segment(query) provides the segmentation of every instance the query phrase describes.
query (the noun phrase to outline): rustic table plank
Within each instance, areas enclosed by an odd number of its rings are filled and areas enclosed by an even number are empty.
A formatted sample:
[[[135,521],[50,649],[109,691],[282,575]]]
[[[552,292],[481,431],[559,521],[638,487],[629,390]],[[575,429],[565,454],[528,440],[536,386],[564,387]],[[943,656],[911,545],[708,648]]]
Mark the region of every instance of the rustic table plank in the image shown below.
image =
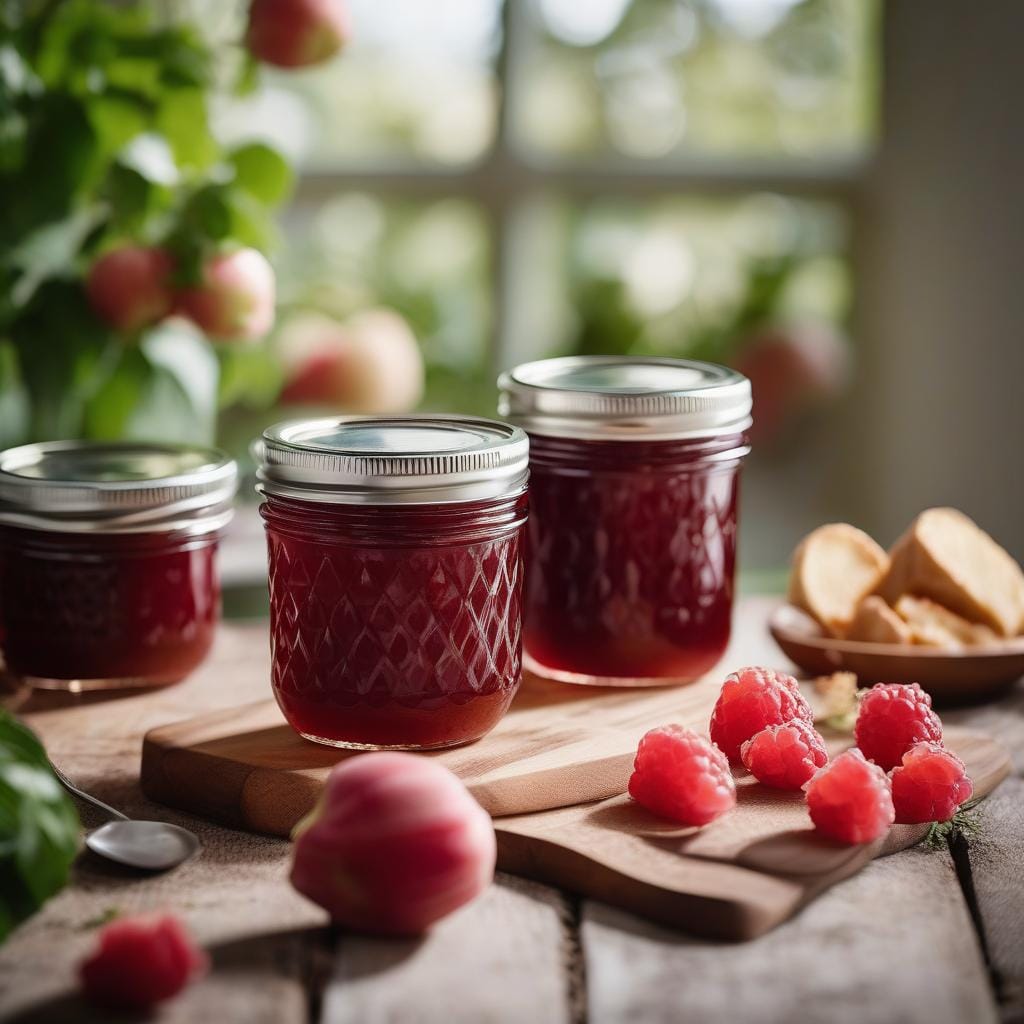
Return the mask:
[[[1024,778],[1011,778],[988,800],[978,807],[976,814],[981,828],[980,834],[972,839],[966,852],[974,898],[981,917],[989,955],[995,974],[998,994],[1004,1021],[1024,1022],[1024,877]]]
[[[569,1024],[570,1000],[566,962],[572,951],[564,899],[552,889],[505,875],[481,899],[438,925],[425,941],[393,941],[343,935],[339,943],[332,975],[324,994],[322,1024],[415,1024],[419,1022]]]
[[[962,725],[988,733],[1003,742],[1010,751],[1018,774],[1024,774],[1024,678],[1007,693],[1006,697],[996,702],[961,708],[938,708],[944,723]]]
[[[698,942],[659,929],[599,904],[584,904],[582,934],[587,983],[588,1019],[594,1024],[629,1021],[703,1022],[709,1019],[741,1020],[748,1024],[805,1020],[857,1024],[993,1022],[997,1014],[981,954],[950,858],[946,852],[913,850],[872,862],[860,874],[824,894],[794,919],[758,940],[734,946]]]

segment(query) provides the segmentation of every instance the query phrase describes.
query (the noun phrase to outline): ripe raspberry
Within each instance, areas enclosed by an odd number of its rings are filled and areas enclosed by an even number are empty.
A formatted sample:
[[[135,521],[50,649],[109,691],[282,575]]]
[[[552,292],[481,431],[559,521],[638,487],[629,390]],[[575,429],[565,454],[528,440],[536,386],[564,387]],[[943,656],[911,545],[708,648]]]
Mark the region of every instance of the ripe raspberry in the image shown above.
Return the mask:
[[[827,763],[828,755],[822,738],[813,727],[800,718],[790,722],[766,728],[741,745],[742,764],[762,783],[776,788],[798,790],[813,776],[816,770]]]
[[[973,785],[966,773],[965,766],[959,757],[939,744],[932,742],[920,742],[904,754],[901,765],[894,768],[890,775],[893,800],[897,823],[919,823],[949,820],[973,792]]]
[[[782,724],[799,718],[813,725],[813,715],[794,678],[784,673],[758,667],[740,669],[726,678],[711,716],[710,727],[710,738],[727,756],[732,763],[740,764],[740,745],[768,726]]]
[[[923,741],[941,742],[942,736],[942,724],[931,708],[931,697],[916,684],[879,683],[870,689],[861,700],[855,727],[855,742],[865,756],[887,771],[899,765],[904,754],[916,743]]]
[[[805,786],[808,809],[815,827],[823,834],[844,843],[860,843],[869,842],[883,835],[894,820],[894,809],[889,780],[882,769],[866,760],[860,750],[852,749],[839,755],[828,765],[820,769]]]
[[[733,807],[736,801],[735,785],[726,756],[705,738],[679,725],[668,725],[648,731],[640,741],[628,789],[631,796],[649,810],[687,825],[704,825]]]
[[[80,966],[80,979],[84,993],[93,1002],[101,1005],[136,1010],[145,1010],[178,994],[195,975],[205,973],[208,965],[206,954],[196,947],[181,922],[172,915],[158,917],[139,917],[116,920],[100,931],[97,949]]]

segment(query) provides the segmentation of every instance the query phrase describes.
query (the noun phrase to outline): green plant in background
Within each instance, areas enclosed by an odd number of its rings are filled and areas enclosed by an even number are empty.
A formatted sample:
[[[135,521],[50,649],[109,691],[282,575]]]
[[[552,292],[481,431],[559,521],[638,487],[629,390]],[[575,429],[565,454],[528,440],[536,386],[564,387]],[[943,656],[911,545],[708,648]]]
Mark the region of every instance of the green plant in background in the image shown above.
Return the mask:
[[[259,141],[225,148],[209,129],[213,104],[254,87],[258,58],[291,67],[316,62],[339,49],[347,31],[342,4],[312,5],[305,0],[258,0],[228,23],[220,36],[205,32],[178,4],[164,3],[105,4],[84,0],[28,0],[0,5],[0,193],[5,201],[0,227],[0,445],[58,437],[212,440],[218,409],[240,398],[272,401],[280,384],[277,364],[260,340],[274,321],[274,275],[262,254],[274,244],[273,210],[287,195],[293,179],[288,164],[275,149]],[[313,7],[331,8],[333,20],[311,17]],[[247,29],[248,49],[238,44]]]
[[[17,924],[31,914],[65,884],[71,864],[78,851],[80,824],[75,808],[50,769],[44,750],[32,732],[4,711],[0,710],[0,943]]]

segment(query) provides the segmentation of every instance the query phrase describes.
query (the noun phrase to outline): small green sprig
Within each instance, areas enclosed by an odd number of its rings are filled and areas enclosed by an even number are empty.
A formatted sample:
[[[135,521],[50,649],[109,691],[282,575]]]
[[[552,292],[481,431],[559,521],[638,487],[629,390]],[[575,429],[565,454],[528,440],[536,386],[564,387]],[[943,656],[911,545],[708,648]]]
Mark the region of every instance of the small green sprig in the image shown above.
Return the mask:
[[[932,823],[922,842],[931,849],[947,849],[952,842],[960,837],[967,845],[984,834],[984,827],[977,812],[978,800],[965,803],[948,821]]]

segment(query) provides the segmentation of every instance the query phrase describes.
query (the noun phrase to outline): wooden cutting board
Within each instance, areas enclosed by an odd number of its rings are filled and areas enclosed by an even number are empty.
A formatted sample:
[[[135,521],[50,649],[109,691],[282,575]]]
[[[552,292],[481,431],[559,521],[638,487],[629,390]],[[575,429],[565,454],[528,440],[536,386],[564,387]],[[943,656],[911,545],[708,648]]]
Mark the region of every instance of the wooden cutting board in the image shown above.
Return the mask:
[[[639,739],[651,727],[673,721],[704,729],[720,686],[719,675],[684,687],[630,690],[569,686],[527,675],[509,713],[490,734],[470,746],[424,754],[453,769],[492,816],[518,814],[600,800],[622,792]],[[159,727],[145,734],[140,782],[147,797],[237,828],[285,836],[312,807],[332,766],[355,754],[305,741],[288,727],[274,701],[266,700]]]
[[[623,797],[637,741],[647,728],[673,720],[704,729],[719,684],[713,679],[679,689],[629,692],[568,687],[530,678],[509,715],[490,736],[469,747],[429,754],[455,771],[496,820],[500,868],[590,896],[699,935],[732,940],[749,939],[781,923],[827,887],[855,873],[873,857],[911,846],[922,838],[928,826],[895,826],[885,841],[856,847],[833,844],[814,835],[801,795],[767,789],[749,777],[739,778],[737,809],[702,830],[678,830]],[[303,741],[284,724],[274,702],[264,701],[154,729],[144,738],[142,788],[149,798],[240,828],[285,836],[314,803],[330,768],[349,754]],[[966,762],[978,796],[986,796],[1010,771],[1010,758],[1001,744],[981,734],[950,728],[945,738]],[[836,751],[850,742],[837,738],[831,745]]]
[[[786,920],[825,889],[857,872],[874,857],[893,853],[920,842],[928,832],[928,825],[896,825],[877,843],[852,846],[835,843],[815,835],[801,794],[775,791],[746,776],[737,779],[738,800],[736,809],[702,829],[680,829],[650,813],[622,795],[597,803],[496,820],[500,868],[614,904],[637,914],[704,937],[732,940],[752,939]],[[950,727],[944,741],[961,756],[974,783],[976,797],[986,797],[1011,771],[1010,755],[1000,743],[982,734]],[[833,754],[850,743],[830,743]]]

